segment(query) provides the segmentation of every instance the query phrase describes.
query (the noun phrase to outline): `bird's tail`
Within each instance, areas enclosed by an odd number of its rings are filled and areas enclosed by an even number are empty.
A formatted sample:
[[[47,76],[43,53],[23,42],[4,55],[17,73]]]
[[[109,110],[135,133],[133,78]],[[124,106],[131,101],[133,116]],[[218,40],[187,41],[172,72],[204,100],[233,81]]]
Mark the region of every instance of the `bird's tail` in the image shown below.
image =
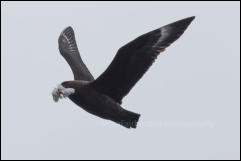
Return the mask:
[[[123,114],[120,121],[118,123],[123,126],[127,128],[136,128],[137,126],[137,124],[141,115],[130,111],[125,110],[124,109]]]

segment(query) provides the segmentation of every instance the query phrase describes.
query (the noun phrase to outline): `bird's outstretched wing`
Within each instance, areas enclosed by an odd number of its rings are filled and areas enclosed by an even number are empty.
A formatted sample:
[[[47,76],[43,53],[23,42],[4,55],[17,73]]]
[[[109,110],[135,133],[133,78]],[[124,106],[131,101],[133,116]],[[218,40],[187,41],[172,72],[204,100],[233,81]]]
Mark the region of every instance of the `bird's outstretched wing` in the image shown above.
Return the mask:
[[[80,80],[93,81],[94,79],[93,77],[86,66],[83,62],[80,56],[75,39],[74,31],[73,31],[72,27],[67,27],[67,28],[63,30],[63,31],[60,35],[58,41],[59,45],[59,49],[62,56],[63,56],[70,66],[74,75],[74,79],[76,80]]]
[[[167,47],[181,36],[194,18],[195,17],[189,17],[170,24],[162,27],[150,32],[143,35],[130,42],[124,46],[119,49],[115,57],[105,72],[100,75],[93,83],[92,81],[92,86],[99,91],[109,96],[119,103],[121,103],[123,97],[128,94],[131,89],[144,74],[152,64],[159,54],[164,51],[166,47]]]

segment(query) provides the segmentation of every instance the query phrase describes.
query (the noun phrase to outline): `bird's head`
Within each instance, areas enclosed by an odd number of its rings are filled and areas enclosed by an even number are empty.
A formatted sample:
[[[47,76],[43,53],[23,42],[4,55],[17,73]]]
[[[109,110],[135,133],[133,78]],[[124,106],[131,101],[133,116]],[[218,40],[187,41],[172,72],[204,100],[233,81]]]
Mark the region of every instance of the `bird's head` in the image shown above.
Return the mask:
[[[59,99],[65,98],[70,96],[70,95],[75,93],[75,89],[73,88],[68,88],[70,87],[66,86],[66,83],[64,82],[62,83],[55,88],[54,88],[52,92],[53,100],[56,102],[58,102]]]

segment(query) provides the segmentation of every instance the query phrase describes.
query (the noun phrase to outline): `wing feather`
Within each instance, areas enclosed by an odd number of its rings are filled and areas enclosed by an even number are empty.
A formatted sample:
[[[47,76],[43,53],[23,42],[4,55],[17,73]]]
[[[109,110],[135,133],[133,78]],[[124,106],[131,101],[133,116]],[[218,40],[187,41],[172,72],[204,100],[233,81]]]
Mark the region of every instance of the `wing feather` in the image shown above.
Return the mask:
[[[74,79],[76,80],[80,80],[93,81],[94,79],[93,77],[84,63],[81,58],[79,53],[75,38],[74,32],[72,28],[73,27],[67,27],[67,28],[63,30],[63,31],[60,35],[58,41],[59,45],[59,49],[62,56],[63,56],[70,66],[74,75]]]
[[[100,75],[93,83],[92,81],[92,86],[99,91],[109,96],[119,103],[121,103],[124,96],[126,96],[133,87],[144,74],[153,63],[159,54],[165,50],[168,46],[180,37],[194,18],[195,17],[191,17],[172,23],[145,34],[137,38],[119,49],[115,57],[105,72]]]

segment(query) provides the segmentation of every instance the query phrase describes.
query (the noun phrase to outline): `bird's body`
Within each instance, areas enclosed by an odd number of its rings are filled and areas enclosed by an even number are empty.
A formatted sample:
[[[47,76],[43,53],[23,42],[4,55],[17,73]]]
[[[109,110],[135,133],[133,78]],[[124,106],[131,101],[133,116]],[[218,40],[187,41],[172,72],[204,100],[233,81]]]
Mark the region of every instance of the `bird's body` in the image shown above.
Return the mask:
[[[86,111],[101,118],[113,121],[122,125],[129,128],[132,126],[136,126],[137,123],[140,115],[132,112],[128,111],[121,107],[121,105],[115,101],[110,97],[98,91],[92,87],[91,82],[85,81],[81,81],[77,80],[79,81],[67,81],[62,83],[62,85],[66,88],[71,88],[75,89],[75,92],[68,97],[77,105],[81,107]]]
[[[78,51],[73,30],[71,27],[66,28],[61,34],[59,38],[59,47],[61,55],[64,57],[69,64],[74,74],[75,80],[62,82],[60,87],[56,88],[53,92],[54,101],[58,101],[61,96],[68,97],[76,104],[81,107],[86,111],[101,118],[113,121],[128,128],[136,128],[140,115],[136,113],[128,111],[121,107],[122,100],[130,91],[152,64],[159,54],[161,52],[173,42],[179,38],[194,18],[193,16],[185,19],[181,20],[152,31],[137,38],[124,46],[118,50],[117,54],[112,62],[105,72],[96,79],[91,74],[82,60]]]

